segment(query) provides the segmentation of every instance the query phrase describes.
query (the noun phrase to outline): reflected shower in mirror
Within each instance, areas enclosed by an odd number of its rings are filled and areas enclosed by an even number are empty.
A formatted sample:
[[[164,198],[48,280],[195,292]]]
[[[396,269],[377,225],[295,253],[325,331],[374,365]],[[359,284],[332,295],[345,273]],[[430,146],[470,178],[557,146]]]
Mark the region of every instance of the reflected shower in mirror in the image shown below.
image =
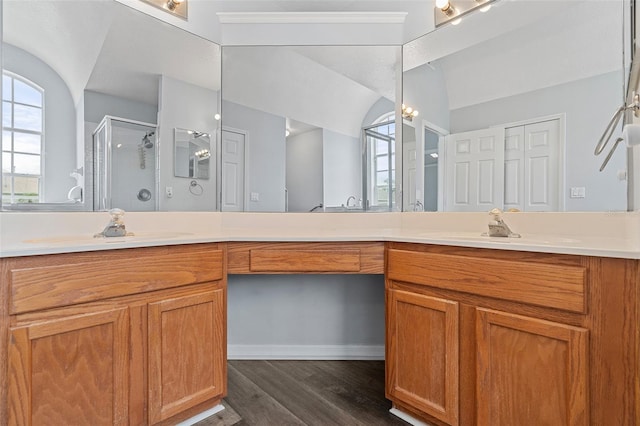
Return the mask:
[[[612,113],[623,103],[625,80],[622,28],[625,2],[579,2],[558,0],[550,8],[548,2],[497,1],[487,13],[473,13],[456,26],[446,25],[404,46],[403,83],[403,102],[419,110],[420,116],[404,121],[403,134],[403,210],[456,211],[487,211],[494,207],[524,211],[589,211],[626,210],[626,152],[619,148],[604,173],[599,172],[602,157],[594,157],[593,150]]]
[[[73,1],[3,1],[3,118],[2,163],[3,209],[34,209],[47,210],[108,208],[104,193],[94,193],[94,189],[102,187],[101,180],[108,182],[119,179],[116,175],[134,175],[140,170],[136,145],[130,145],[136,154],[122,157],[133,161],[107,176],[100,175],[107,169],[93,170],[101,161],[94,149],[92,135],[107,117],[118,117],[125,122],[154,123],[155,135],[147,137],[159,141],[152,149],[142,148],[145,155],[145,170],[158,179],[147,191],[134,191],[114,206],[132,210],[212,210],[217,209],[215,171],[211,166],[202,196],[194,197],[189,191],[189,182],[174,177],[174,128],[196,129],[212,135],[218,130],[220,75],[220,46],[113,0]],[[166,195],[166,187],[175,189],[173,198]],[[137,145],[142,141],[144,134],[136,139]]]
[[[316,212],[387,211],[396,210],[395,175],[395,126],[396,74],[399,70],[400,46],[226,46],[222,48],[223,64],[221,161],[222,165],[222,211]]]
[[[209,179],[209,174],[212,152],[210,135],[207,133],[190,130],[176,128],[174,132],[174,147],[175,169],[175,176],[180,177],[202,179]]]

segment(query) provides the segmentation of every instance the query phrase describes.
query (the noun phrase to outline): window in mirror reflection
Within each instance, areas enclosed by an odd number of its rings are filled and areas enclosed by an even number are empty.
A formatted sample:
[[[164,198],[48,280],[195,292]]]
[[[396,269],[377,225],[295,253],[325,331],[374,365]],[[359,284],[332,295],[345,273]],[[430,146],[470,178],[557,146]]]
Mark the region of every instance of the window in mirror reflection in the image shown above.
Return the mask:
[[[365,153],[368,186],[366,190],[366,208],[372,210],[392,210],[394,205],[395,193],[395,125],[393,111],[375,121],[373,125],[364,129],[366,140]]]
[[[43,138],[43,103],[44,91],[35,84],[13,73],[3,72],[3,104],[2,163],[2,202],[6,204],[39,202],[41,197],[41,158]]]

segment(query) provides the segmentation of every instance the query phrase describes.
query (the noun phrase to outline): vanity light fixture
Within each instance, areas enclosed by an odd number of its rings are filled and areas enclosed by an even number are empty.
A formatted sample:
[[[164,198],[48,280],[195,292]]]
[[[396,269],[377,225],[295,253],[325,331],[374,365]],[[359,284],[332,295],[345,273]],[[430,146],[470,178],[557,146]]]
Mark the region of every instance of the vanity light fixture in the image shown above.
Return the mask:
[[[186,20],[187,18],[187,4],[188,0],[141,0],[163,10]]]
[[[485,12],[491,8],[491,4],[497,0],[435,0],[434,19],[436,28],[450,22],[452,25],[456,25],[461,22],[461,18],[475,10],[479,10]]]
[[[418,116],[419,112],[411,107],[404,104],[402,104],[402,115],[403,119],[410,121],[414,120],[412,119]]]
[[[203,160],[209,158],[210,158],[211,154],[209,150],[207,149],[202,149],[202,150],[195,152],[195,156],[198,157],[199,160]]]
[[[171,11],[173,11],[181,4],[186,0],[168,0],[166,3],[167,8]]]

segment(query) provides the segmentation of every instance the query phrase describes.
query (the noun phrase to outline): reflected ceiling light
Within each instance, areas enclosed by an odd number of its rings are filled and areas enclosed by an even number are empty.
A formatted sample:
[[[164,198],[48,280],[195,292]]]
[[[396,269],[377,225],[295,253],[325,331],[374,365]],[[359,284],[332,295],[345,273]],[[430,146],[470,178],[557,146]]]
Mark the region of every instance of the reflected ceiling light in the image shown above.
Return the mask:
[[[488,11],[495,0],[435,0],[434,16],[435,26],[438,27],[447,23],[451,23],[452,25],[456,25],[460,23],[463,16],[477,10],[484,12]]]
[[[203,160],[209,158],[210,158],[211,154],[209,150],[207,149],[202,149],[202,150],[195,152],[195,156],[198,157],[199,160]]]
[[[428,154],[433,158],[437,158],[439,157],[438,153],[434,153],[436,152]]]
[[[287,129],[285,131],[285,137],[289,137],[290,135],[290,131],[291,130]]]
[[[414,117],[417,117],[419,113],[416,109],[415,111],[412,107],[402,104],[402,117],[408,121],[412,121]]]
[[[187,20],[187,0],[141,0],[161,9],[167,12]]]
[[[217,112],[214,116],[214,118],[217,122],[218,121],[221,119],[221,115],[218,113]]]
[[[492,6],[490,3],[490,2],[483,0],[476,0],[476,2],[480,4],[482,7],[479,8],[480,12],[486,12],[490,10]]]

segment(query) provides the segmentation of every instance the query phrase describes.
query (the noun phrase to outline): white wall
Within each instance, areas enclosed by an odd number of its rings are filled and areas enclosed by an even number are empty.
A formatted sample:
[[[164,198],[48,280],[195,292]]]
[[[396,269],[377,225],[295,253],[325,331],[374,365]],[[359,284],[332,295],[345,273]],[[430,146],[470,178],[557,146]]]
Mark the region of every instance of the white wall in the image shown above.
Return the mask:
[[[84,90],[84,117],[85,121],[93,123],[98,123],[103,119],[105,115],[109,115],[153,124],[157,124],[158,104],[149,104],[87,90]]]
[[[290,136],[286,139],[286,185],[288,197],[288,212],[308,212],[314,207],[324,203],[323,196],[323,129],[317,129]]]
[[[159,209],[163,211],[212,211],[217,209],[216,196],[216,178],[217,174],[215,168],[217,161],[210,161],[210,179],[202,179],[182,178],[174,176],[174,129],[179,128],[208,133],[212,134],[212,152],[215,152],[215,136],[218,123],[214,117],[218,109],[218,92],[210,90],[177,80],[163,75],[160,80],[160,93],[158,117],[159,131],[159,143],[160,173],[159,177],[160,193],[160,202]],[[190,183],[193,179],[202,187],[202,194],[198,196],[189,191]],[[166,197],[166,187],[171,187],[173,191],[173,198]]]
[[[441,68],[437,65],[424,64],[403,73],[403,103],[419,111],[416,123],[425,120],[444,129],[449,129],[450,125],[448,93],[444,76]]]
[[[43,164],[44,197],[43,202],[66,202],[68,192],[76,183],[75,179],[71,178],[70,173],[77,168],[77,146],[76,109],[69,89],[59,75],[48,65],[29,53],[12,45],[3,44],[3,68],[19,75],[31,81],[44,89],[44,149],[42,158]]]
[[[286,354],[293,356],[310,353],[317,355],[346,353],[361,346],[372,346],[376,349],[372,352],[379,357],[383,357],[384,337],[384,280],[382,275],[245,275],[237,276],[233,275],[228,277],[228,332],[229,358],[233,359],[242,354],[253,354],[255,359],[265,358],[272,354]],[[364,350],[371,353],[371,347]]]
[[[232,102],[222,101],[222,121],[224,126],[240,130],[249,131],[244,154],[247,156],[248,180],[245,184],[249,192],[258,193],[259,201],[249,201],[244,211],[283,212],[285,208],[285,173],[286,167],[285,118],[247,107]]]
[[[581,211],[626,210],[626,182],[618,180],[616,175],[619,170],[626,170],[626,159],[625,150],[619,148],[603,172],[598,171],[606,153],[597,157],[593,154],[595,146],[613,112],[620,106],[622,99],[622,70],[527,93],[513,96],[451,111],[451,133],[485,128],[494,125],[528,119],[558,113],[566,113],[566,149],[565,158],[566,182],[563,191],[567,211]],[[586,197],[581,199],[572,199],[568,197],[570,187],[586,187]]]
[[[324,180],[324,206],[339,206],[346,204],[348,197],[355,196],[356,201],[349,204],[354,206],[362,197],[362,157],[360,139],[330,131],[325,129],[323,133],[323,148],[322,159]]]

